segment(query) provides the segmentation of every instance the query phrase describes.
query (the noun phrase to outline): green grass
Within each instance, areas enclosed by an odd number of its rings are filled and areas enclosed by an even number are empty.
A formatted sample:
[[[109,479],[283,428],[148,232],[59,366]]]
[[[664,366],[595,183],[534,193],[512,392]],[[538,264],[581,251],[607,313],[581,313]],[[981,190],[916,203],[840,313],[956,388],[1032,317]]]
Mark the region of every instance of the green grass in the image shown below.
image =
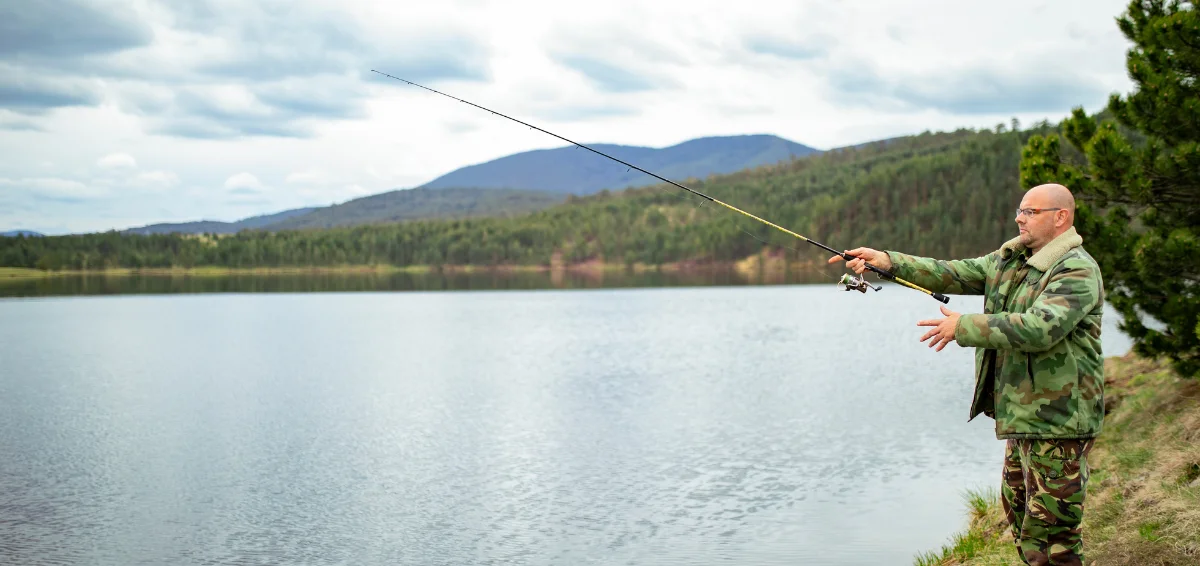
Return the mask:
[[[6,267],[0,267],[0,279],[9,278],[36,278],[48,276],[50,273],[46,271],[26,268]]]
[[[1120,452],[1115,456],[1122,469],[1126,471],[1142,467],[1152,459],[1153,455],[1152,451],[1143,447],[1139,447],[1134,449]]]
[[[914,558],[914,563],[918,566],[940,566],[946,564],[955,564],[971,560],[982,561],[987,564],[1007,564],[1004,558],[1006,547],[996,545],[993,541],[1003,536],[1004,528],[998,528],[1003,516],[998,492],[994,486],[981,489],[967,489],[961,496],[968,510],[970,527],[967,531],[955,534],[947,545],[943,545],[939,550],[922,553]]]
[[[1200,450],[1200,380],[1182,379],[1170,371],[1166,362],[1145,360],[1132,356],[1106,359],[1106,395],[1118,401],[1117,408],[1105,417],[1105,426],[1089,458],[1092,474],[1088,484],[1084,528],[1084,545],[1087,564],[1136,564],[1147,566],[1173,566],[1183,564],[1200,564]],[[968,492],[963,498],[971,518],[966,529],[937,551],[926,552],[913,559],[918,566],[992,566],[1021,564],[1007,530],[998,498],[984,492]]]
[[[1153,521],[1139,525],[1138,530],[1139,535],[1145,540],[1151,542],[1156,542],[1162,539],[1162,536],[1158,535],[1157,531],[1162,527],[1162,523],[1157,521]]]
[[[977,531],[969,531],[965,533],[959,533],[954,536],[950,545],[943,546],[940,552],[929,552],[916,558],[915,562],[916,566],[937,566],[943,564],[946,560],[953,559],[962,560],[976,557],[981,551],[987,547],[988,543]]]
[[[989,507],[998,501],[998,494],[996,488],[990,487],[979,490],[968,489],[964,492],[963,498],[966,503],[971,514],[971,519],[978,519],[983,517],[987,514]]]

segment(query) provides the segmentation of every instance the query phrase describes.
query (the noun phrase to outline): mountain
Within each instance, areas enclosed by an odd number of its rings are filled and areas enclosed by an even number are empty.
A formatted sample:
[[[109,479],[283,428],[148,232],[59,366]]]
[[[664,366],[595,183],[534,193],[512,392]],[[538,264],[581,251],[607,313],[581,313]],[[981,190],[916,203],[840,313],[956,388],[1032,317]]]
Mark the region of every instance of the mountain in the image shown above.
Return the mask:
[[[562,202],[568,194],[585,195],[608,189],[647,186],[660,181],[583,149],[573,146],[525,152],[458,169],[415,189],[390,191],[326,207],[297,209],[230,222],[205,220],[192,222],[152,224],[122,231],[129,234],[230,234],[249,229],[271,231],[339,227],[423,219],[509,216],[538,210]],[[770,134],[698,138],[665,148],[601,144],[589,146],[670,179],[679,180],[725,174],[813,154],[817,150]]]
[[[657,184],[659,180],[581,148],[569,146],[561,148],[523,152],[484,163],[461,168],[446,174],[422,186],[429,189],[460,187],[495,188],[516,188],[582,195],[594,193],[604,189],[617,189]],[[743,135],[699,138],[664,148],[602,144],[589,144],[593,148],[678,182],[690,177],[703,178],[713,174],[724,174],[758,166],[772,164],[820,151],[773,135]]]
[[[342,204],[316,209],[309,213],[261,227],[271,231],[323,228],[397,222],[420,219],[457,218],[484,216],[511,216],[545,208],[563,201],[566,196],[547,192],[507,189],[455,188],[436,190],[419,188],[406,190],[397,190],[352,200]]]
[[[317,209],[313,208],[299,208],[272,214],[262,215],[252,217],[233,222],[211,221],[197,221],[181,223],[162,223],[124,230],[123,233],[143,235],[176,233],[183,234],[199,234],[203,233],[230,234],[249,229],[259,229],[275,223],[306,214]]]
[[[201,266],[242,267],[370,265],[417,266],[461,265],[544,266],[598,262],[630,266],[688,262],[696,264],[749,262],[767,271],[772,262],[787,262],[811,276],[838,276],[824,268],[826,253],[722,207],[704,206],[701,199],[664,185],[566,199],[562,204],[520,216],[377,224],[346,229],[308,230],[280,233],[247,231],[212,241],[177,236],[148,238],[103,234],[40,238],[0,238],[0,266],[63,269],[145,266]],[[697,180],[693,186],[707,194],[838,249],[862,245],[935,257],[976,257],[995,249],[1014,234],[1010,208],[1024,194],[1019,181],[1020,152],[1030,137],[1057,131],[1046,123],[1032,130],[998,133],[987,130],[929,133],[830,151],[804,159]],[[423,189],[389,194],[422,199],[451,189]],[[476,189],[485,195],[498,189]]]
[[[20,236],[31,237],[41,237],[44,235],[35,231],[23,230],[11,230],[13,231],[0,232],[0,237],[16,237]]]

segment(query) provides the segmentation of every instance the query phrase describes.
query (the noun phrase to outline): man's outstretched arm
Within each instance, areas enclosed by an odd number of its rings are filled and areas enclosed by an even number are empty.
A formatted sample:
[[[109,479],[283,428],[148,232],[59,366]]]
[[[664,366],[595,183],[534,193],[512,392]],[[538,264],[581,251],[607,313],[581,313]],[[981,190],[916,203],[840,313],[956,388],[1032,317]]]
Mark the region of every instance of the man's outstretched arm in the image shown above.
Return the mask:
[[[976,295],[983,294],[987,274],[996,260],[995,253],[977,258],[958,260],[942,260],[913,256],[892,251],[885,252],[862,247],[846,252],[860,259],[847,261],[847,266],[860,274],[866,270],[864,262],[892,272],[895,276],[932,291],[947,294]],[[833,256],[827,262],[832,264],[843,259],[839,256]]]

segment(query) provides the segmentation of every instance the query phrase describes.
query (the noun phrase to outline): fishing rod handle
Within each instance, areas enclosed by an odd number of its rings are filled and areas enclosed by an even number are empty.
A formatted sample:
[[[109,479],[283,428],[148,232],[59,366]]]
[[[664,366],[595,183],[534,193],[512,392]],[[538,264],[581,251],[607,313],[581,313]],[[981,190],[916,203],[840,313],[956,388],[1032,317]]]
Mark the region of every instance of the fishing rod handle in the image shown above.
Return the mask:
[[[877,274],[883,279],[894,281],[898,279],[894,274],[889,271],[880,268],[864,261],[864,267]],[[930,291],[912,284],[904,281],[905,286],[928,293],[930,296],[944,304],[949,304],[949,297],[941,293]],[[862,259],[843,252],[842,257],[847,260],[856,259]]]

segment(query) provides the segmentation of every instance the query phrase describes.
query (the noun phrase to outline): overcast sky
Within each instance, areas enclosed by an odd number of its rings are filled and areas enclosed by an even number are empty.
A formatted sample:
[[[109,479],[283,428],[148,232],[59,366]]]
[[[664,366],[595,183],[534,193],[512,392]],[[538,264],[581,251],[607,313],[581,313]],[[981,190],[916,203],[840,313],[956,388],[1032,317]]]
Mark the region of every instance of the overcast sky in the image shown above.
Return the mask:
[[[488,1],[395,2],[296,0],[273,2],[52,0],[0,3],[0,230],[23,228],[52,234],[117,229],[161,221],[229,220],[303,206],[326,205],[388,190],[418,186],[453,169],[526,150],[562,146],[558,140],[467,106],[371,73],[373,68],[425,84],[581,141],[663,147],[701,136],[770,133],[821,149],[930,130],[993,127],[997,122],[1059,120],[1076,105],[1099,111],[1110,93],[1132,88],[1123,66],[1128,44],[1113,22],[1128,2],[1113,0],[966,2],[959,0],[829,2],[666,1],[597,3]]]

